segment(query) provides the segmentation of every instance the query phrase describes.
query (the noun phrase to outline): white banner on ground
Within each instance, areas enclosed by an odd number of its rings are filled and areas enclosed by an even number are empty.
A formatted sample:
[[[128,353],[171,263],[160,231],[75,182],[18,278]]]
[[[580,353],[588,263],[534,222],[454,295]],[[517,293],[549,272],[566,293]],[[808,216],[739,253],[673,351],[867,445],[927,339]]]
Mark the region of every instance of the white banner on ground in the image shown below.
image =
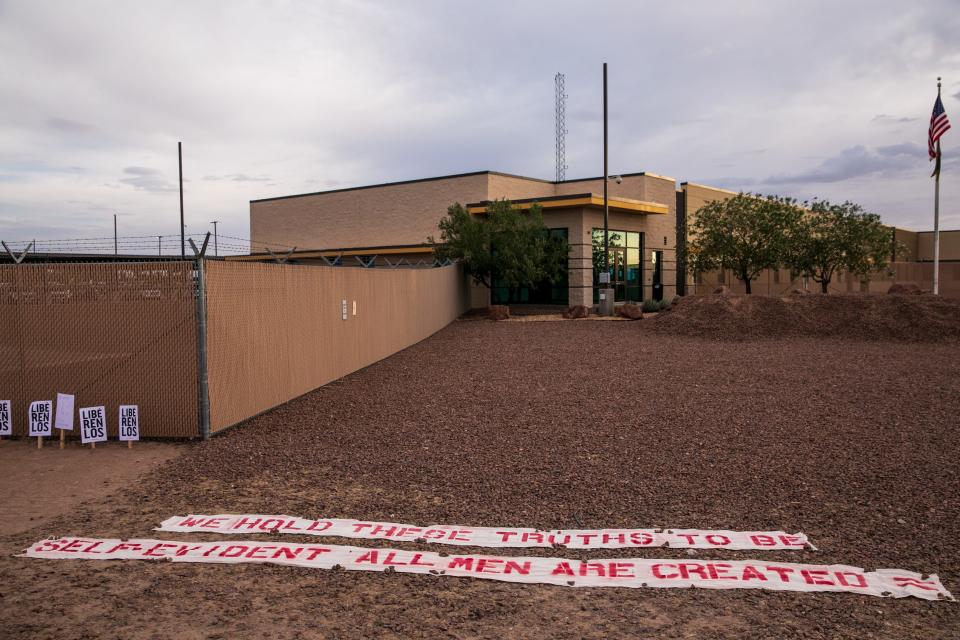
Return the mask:
[[[12,421],[11,400],[0,400],[0,436],[12,436]]]
[[[139,432],[138,405],[120,405],[118,422],[119,438],[120,441],[138,441],[140,437]]]
[[[48,400],[31,402],[29,409],[29,436],[50,436],[52,433],[52,401]]]
[[[107,442],[107,432],[105,407],[99,406],[97,407],[88,407],[80,409],[81,442],[84,444],[88,443]]]
[[[73,430],[74,419],[74,409],[75,399],[74,395],[58,393],[56,398],[54,427],[61,430]]]
[[[455,525],[430,525],[423,527],[406,524],[339,519],[313,520],[290,516],[245,514],[241,515],[193,515],[168,518],[154,530],[174,532],[205,532],[234,534],[267,533],[274,532],[318,536],[434,543],[461,546],[496,547],[562,547],[576,549],[676,547],[680,548],[745,550],[749,549],[772,550],[814,548],[804,533],[790,534],[779,531],[741,531],[678,529],[594,529],[540,530],[529,528],[489,527],[470,527]]]
[[[22,557],[57,559],[101,559],[160,560],[195,563],[263,563],[327,569],[339,568],[356,571],[387,571],[477,578],[522,583],[537,583],[579,587],[677,588],[692,587],[715,589],[760,589],[808,592],[846,592],[885,597],[915,597],[927,600],[954,599],[935,575],[924,576],[913,572],[889,569],[867,572],[860,568],[843,565],[812,565],[748,560],[734,561],[629,558],[585,560],[556,558],[445,554],[404,550],[363,548],[333,545],[289,544],[253,541],[183,542],[177,541],[68,538],[41,540],[23,552]]]

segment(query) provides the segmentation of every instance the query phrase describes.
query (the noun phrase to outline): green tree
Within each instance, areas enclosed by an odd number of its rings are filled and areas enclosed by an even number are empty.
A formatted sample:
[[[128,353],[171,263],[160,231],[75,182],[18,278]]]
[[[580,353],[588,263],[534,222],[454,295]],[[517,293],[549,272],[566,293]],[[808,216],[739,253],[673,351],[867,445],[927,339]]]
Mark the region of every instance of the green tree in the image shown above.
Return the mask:
[[[858,205],[849,201],[842,204],[832,204],[828,201],[815,201],[809,207],[809,214],[802,219],[791,239],[786,262],[794,275],[803,275],[819,283],[823,293],[827,293],[829,285],[837,271],[846,270],[858,275],[863,279],[869,279],[871,273],[887,268],[894,247],[890,229],[882,225],[878,215],[866,212]]]
[[[784,261],[789,240],[803,215],[792,199],[770,196],[766,197],[745,193],[741,193],[728,199],[710,202],[698,210],[690,227],[692,236],[687,252],[694,274],[721,268],[728,269],[744,283],[747,295],[751,293],[751,283],[763,269],[779,267]]]
[[[540,205],[535,203],[526,211],[514,206],[508,199],[492,201],[483,214],[473,215],[459,203],[450,206],[445,217],[439,223],[440,239],[427,238],[437,258],[458,260],[474,281],[489,288],[496,282],[498,286],[513,288],[533,285],[545,280],[554,283],[560,280],[566,271],[569,248],[565,239],[551,235],[544,223]]]

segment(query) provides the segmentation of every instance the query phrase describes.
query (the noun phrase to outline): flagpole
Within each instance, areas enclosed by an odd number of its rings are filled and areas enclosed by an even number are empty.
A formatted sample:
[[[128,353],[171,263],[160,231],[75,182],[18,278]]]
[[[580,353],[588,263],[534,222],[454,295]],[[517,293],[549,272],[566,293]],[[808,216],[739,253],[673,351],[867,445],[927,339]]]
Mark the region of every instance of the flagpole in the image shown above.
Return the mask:
[[[939,220],[939,204],[940,182],[940,173],[938,170],[935,180],[934,234],[934,252],[933,295],[939,295],[939,255],[940,243]],[[941,152],[939,139],[937,142],[937,163],[940,164],[940,156]]]
[[[933,295],[939,295],[939,250],[940,246],[939,223],[939,202],[940,184],[941,154],[941,148],[939,139],[938,138],[936,153],[937,156],[936,161],[937,169],[935,179],[934,226],[934,256],[933,279]],[[938,77],[937,85],[938,91],[938,100],[940,99],[941,89],[941,78]]]

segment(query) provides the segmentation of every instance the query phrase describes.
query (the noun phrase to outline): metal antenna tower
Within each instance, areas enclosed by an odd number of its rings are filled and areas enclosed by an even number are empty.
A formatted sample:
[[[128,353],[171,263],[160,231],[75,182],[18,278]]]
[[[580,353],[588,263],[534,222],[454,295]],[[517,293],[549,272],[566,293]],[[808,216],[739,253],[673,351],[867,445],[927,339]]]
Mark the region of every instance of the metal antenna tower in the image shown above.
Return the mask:
[[[556,145],[555,150],[556,172],[556,181],[559,182],[565,180],[565,172],[567,168],[565,157],[565,136],[567,132],[565,125],[565,114],[567,94],[565,92],[565,75],[561,73],[557,73],[555,77],[555,125]]]

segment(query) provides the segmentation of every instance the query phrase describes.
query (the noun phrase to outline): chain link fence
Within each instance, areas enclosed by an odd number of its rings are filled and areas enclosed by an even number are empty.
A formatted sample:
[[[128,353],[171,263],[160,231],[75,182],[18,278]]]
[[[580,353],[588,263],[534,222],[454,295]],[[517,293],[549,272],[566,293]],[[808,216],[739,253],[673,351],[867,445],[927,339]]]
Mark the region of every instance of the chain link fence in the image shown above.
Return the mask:
[[[116,436],[119,404],[139,404],[143,437],[182,438],[207,437],[403,349],[441,329],[468,309],[467,285],[458,265],[426,269],[374,269],[193,260],[178,261],[0,265],[0,399],[12,400],[14,436],[27,436],[29,403],[36,400],[54,400],[58,392],[76,395],[76,407],[105,405],[110,439]]]
[[[0,266],[0,398],[12,400],[14,435],[27,435],[29,402],[55,399],[57,391],[76,395],[76,407],[105,405],[107,412],[110,437],[116,437],[119,404],[139,404],[143,437],[195,437],[197,433],[197,363],[196,296],[193,261],[160,261],[141,263],[29,264]]]

